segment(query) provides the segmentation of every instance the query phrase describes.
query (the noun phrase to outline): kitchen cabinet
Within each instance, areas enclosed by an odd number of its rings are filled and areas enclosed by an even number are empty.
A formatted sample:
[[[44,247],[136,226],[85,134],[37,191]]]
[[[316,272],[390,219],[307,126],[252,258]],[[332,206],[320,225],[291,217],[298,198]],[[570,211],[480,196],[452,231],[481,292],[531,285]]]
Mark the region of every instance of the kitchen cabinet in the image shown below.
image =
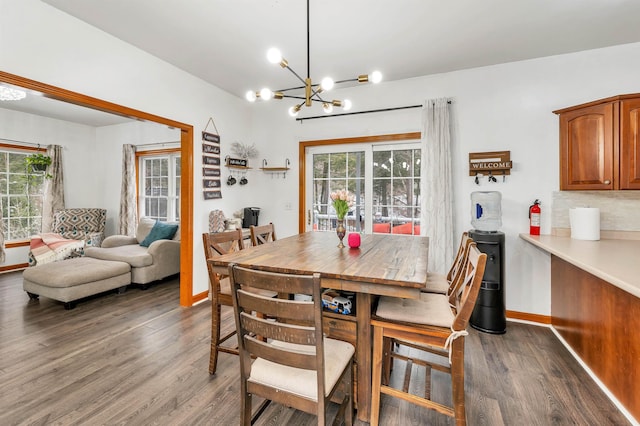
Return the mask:
[[[559,115],[560,125],[560,190],[601,190],[640,189],[640,94],[631,94],[612,97],[555,111]]]
[[[553,328],[575,355],[636,420],[640,420],[640,335],[637,331],[640,327],[640,266],[637,260],[640,247],[640,239],[602,239],[598,241],[584,241],[549,235],[532,236],[528,234],[520,234],[520,238],[548,253],[550,257],[551,297],[551,323]]]

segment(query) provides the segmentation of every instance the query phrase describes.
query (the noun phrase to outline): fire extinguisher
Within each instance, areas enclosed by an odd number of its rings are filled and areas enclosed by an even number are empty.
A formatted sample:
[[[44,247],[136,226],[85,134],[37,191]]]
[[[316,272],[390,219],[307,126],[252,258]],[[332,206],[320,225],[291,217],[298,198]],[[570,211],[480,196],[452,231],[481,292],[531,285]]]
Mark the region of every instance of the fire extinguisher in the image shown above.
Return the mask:
[[[530,231],[530,235],[540,235],[540,224],[541,212],[540,203],[538,199],[534,200],[534,204],[529,207]]]

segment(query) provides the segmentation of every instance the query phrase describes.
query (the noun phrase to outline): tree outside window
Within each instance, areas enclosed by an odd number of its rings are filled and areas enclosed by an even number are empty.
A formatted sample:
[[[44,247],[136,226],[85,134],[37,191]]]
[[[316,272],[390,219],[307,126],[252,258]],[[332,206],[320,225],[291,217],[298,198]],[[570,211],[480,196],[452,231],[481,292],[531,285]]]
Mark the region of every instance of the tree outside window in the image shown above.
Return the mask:
[[[32,235],[41,233],[44,181],[45,177],[43,172],[34,172],[26,167],[25,158],[34,152],[14,150],[4,147],[0,144],[0,192],[2,199],[2,218],[6,240],[11,241],[29,239]]]

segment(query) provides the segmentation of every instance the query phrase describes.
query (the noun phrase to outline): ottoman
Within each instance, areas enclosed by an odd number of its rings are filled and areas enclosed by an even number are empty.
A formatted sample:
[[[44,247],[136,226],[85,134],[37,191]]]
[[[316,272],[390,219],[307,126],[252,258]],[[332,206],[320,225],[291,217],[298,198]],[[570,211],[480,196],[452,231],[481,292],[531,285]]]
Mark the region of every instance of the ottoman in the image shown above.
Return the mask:
[[[127,262],[115,261],[108,261],[87,257],[79,257],[28,268],[23,272],[23,288],[28,294],[31,299],[37,299],[41,295],[63,302],[65,309],[71,309],[75,307],[75,301],[82,298],[117,288],[122,293],[131,282],[130,266]]]

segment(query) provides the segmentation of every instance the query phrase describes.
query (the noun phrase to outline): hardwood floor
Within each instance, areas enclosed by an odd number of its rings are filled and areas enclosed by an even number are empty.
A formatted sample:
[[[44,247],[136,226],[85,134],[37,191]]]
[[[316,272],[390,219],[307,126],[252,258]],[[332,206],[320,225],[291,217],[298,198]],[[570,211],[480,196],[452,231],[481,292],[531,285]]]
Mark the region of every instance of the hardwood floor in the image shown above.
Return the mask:
[[[79,303],[74,310],[65,311],[60,303],[43,297],[38,301],[30,301],[22,288],[22,272],[11,272],[0,276],[0,425],[233,425],[239,422],[238,358],[232,355],[220,354],[217,375],[209,376],[210,307],[206,302],[191,308],[179,308],[179,284],[178,279],[157,284],[145,291],[133,287],[122,295],[108,293]],[[466,387],[468,424],[473,425],[620,425],[629,424],[547,328],[509,322],[507,334],[489,335],[470,329],[466,345]],[[382,396],[381,425],[450,425],[454,422],[442,415]],[[315,425],[315,417],[280,406],[272,404],[256,424],[263,425]],[[448,377],[435,372],[433,391],[441,401],[448,403],[450,388]],[[229,310],[223,315],[223,327],[234,327],[233,319]],[[395,368],[392,381],[401,380],[402,368]],[[417,368],[417,378],[425,374]]]

